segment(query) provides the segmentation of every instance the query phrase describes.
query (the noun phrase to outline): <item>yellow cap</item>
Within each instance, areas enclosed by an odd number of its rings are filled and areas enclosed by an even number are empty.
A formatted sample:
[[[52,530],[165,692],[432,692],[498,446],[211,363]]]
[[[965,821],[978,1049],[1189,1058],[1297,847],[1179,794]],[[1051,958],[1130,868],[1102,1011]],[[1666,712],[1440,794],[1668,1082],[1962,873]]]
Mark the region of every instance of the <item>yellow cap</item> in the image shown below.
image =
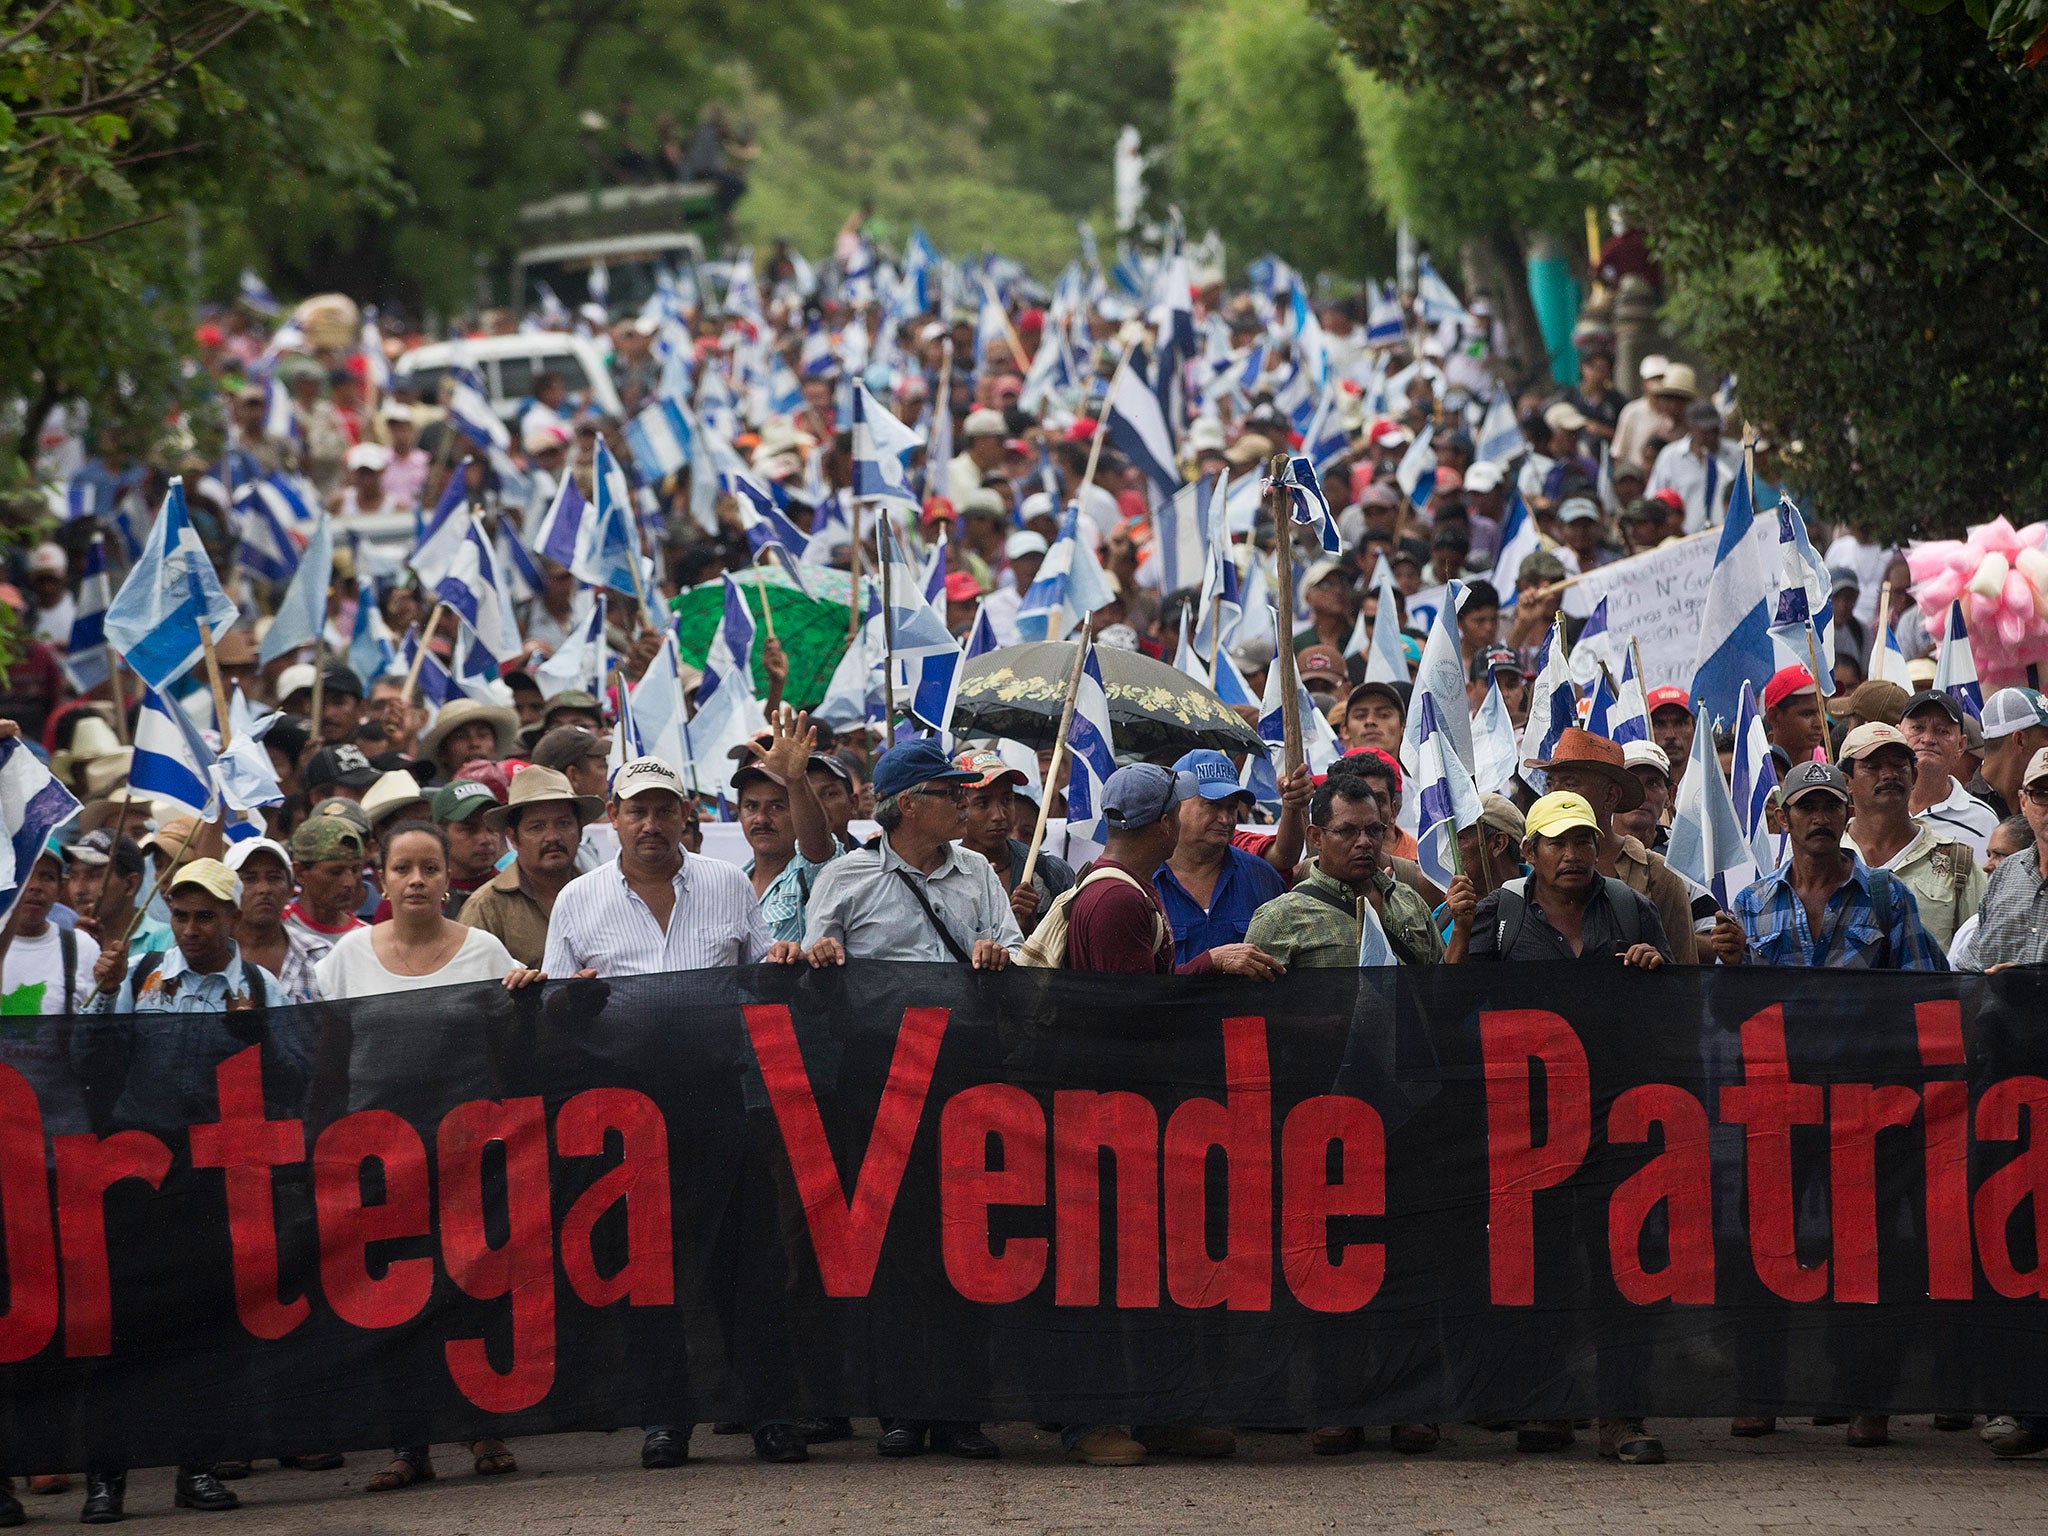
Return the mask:
[[[1538,799],[1525,814],[1526,837],[1542,836],[1557,837],[1569,829],[1581,827],[1598,831],[1598,823],[1590,805],[1581,795],[1565,792],[1553,792]]]
[[[223,901],[238,905],[242,891],[241,881],[237,875],[218,859],[202,858],[186,864],[175,873],[169,884],[169,889],[174,892],[183,886],[197,886]]]

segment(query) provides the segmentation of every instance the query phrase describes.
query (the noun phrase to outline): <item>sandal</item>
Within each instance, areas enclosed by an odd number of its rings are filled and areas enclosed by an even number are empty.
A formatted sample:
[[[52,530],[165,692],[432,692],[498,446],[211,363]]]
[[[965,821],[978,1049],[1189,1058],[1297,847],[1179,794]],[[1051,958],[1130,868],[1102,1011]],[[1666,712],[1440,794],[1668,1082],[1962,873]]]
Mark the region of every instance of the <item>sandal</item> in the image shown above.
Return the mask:
[[[507,1474],[517,1471],[516,1459],[500,1440],[483,1439],[471,1443],[474,1473],[479,1476],[487,1476]]]
[[[428,1454],[423,1450],[402,1450],[397,1452],[386,1469],[367,1478],[365,1490],[371,1492],[402,1490],[419,1481],[431,1480],[436,1476]]]

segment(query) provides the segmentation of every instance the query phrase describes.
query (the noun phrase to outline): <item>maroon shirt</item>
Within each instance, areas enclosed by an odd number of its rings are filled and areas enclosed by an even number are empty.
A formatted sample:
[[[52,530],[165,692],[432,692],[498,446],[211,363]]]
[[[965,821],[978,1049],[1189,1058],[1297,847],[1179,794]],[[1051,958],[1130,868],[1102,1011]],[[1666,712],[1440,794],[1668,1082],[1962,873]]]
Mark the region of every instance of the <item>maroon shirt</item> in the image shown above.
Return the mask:
[[[1069,929],[1066,968],[1079,971],[1144,974],[1209,974],[1214,968],[1206,952],[1179,966],[1175,966],[1173,930],[1149,877],[1105,856],[1090,864],[1089,871],[1105,867],[1118,869],[1140,883],[1142,891],[1116,878],[1096,881],[1079,890],[1068,910]],[[1163,936],[1155,947],[1155,934]]]

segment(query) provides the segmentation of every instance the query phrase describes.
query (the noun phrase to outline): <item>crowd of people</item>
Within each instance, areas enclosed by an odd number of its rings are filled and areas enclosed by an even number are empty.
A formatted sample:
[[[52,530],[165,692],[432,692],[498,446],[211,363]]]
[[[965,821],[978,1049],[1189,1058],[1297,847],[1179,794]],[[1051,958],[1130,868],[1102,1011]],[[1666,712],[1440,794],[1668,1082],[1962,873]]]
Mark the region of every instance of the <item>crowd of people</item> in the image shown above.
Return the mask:
[[[1370,677],[1363,637],[1391,601],[1411,667],[1450,592],[1475,712],[1496,687],[1519,728],[1566,577],[1717,523],[1743,465],[1729,420],[1682,362],[1646,360],[1635,400],[1614,388],[1612,338],[1583,333],[1577,386],[1514,393],[1494,371],[1486,305],[1370,343],[1363,303],[1337,297],[1316,318],[1341,442],[1319,463],[1341,547],[1299,550],[1294,667],[1336,743],[1321,771],[1278,763],[1270,795],[1253,788],[1243,757],[1200,747],[1120,756],[1101,793],[1102,851],[1075,869],[1036,840],[1041,813],[1065,810],[1057,759],[992,740],[882,739],[863,719],[830,723],[783,700],[788,661],[767,642],[768,725],[717,771],[620,749],[616,694],[543,689],[540,664],[587,620],[593,593],[552,560],[519,608],[524,647],[482,695],[427,705],[402,663],[368,678],[343,665],[363,602],[403,635],[428,606],[401,564],[366,584],[340,563],[323,647],[259,661],[278,592],[239,565],[232,482],[255,471],[304,475],[342,528],[363,510],[435,507],[449,479],[511,538],[527,535],[604,438],[631,465],[625,428],[546,380],[513,413],[511,461],[529,483],[523,502],[483,456],[459,468],[444,405],[397,377],[372,396],[364,352],[302,353],[288,433],[275,432],[262,328],[230,308],[201,337],[202,377],[231,411],[225,443],[127,458],[120,424],[98,424],[69,477],[96,489],[85,514],[19,561],[24,648],[4,692],[11,724],[85,806],[26,869],[0,954],[0,1004],[50,1022],[9,1049],[66,1051],[81,1075],[119,1070],[110,1126],[202,1120],[241,1010],[445,986],[869,960],[1271,979],[1295,968],[1550,961],[1644,969],[1700,964],[1981,972],[2048,961],[2048,701],[2016,686],[1970,706],[1933,684],[1934,635],[1901,625],[1917,688],[1864,679],[1864,635],[1881,586],[1896,620],[1912,608],[1896,553],[1824,526],[1840,621],[1829,689],[1796,664],[1755,679],[1778,780],[1769,815],[1783,857],[1745,888],[1718,897],[1665,860],[1696,731],[1714,733],[1724,769],[1741,746],[1674,681],[1647,678],[1645,740],[1567,727],[1457,834],[1459,873],[1443,884],[1424,872],[1401,812],[1416,790],[1403,751],[1415,681]],[[958,453],[929,467],[917,536],[947,539],[946,620],[960,637],[984,616],[1007,643],[1052,548],[1085,540],[1113,596],[1086,616],[1099,645],[1172,657],[1203,595],[1167,586],[1158,508],[1143,467],[1096,429],[1135,307],[1106,293],[1052,313],[1017,290],[994,325],[987,306],[889,316],[857,224],[848,225],[830,293],[771,271],[765,299],[584,325],[605,343],[629,414],[658,398],[681,345],[697,381],[769,367],[798,381],[793,399],[742,387],[732,444],[827,566],[874,568],[873,527],[850,515],[854,444],[843,409],[848,372]],[[124,502],[146,506],[176,469],[243,619],[217,643],[220,671],[257,711],[282,796],[252,837],[128,785],[140,696],[124,671],[81,691],[66,666],[85,547]],[[1197,401],[1178,444],[1184,478],[1252,476],[1306,434],[1249,354],[1308,344],[1265,293],[1190,296],[1217,358],[1186,361]],[[686,471],[648,478],[641,524],[659,595],[680,593],[755,560],[739,501],[725,486],[703,522]],[[1091,1466],[1231,1453],[1232,1433],[1212,1426],[1067,1424],[1064,1449]],[[881,1454],[997,1455],[981,1425],[883,1421]],[[762,1459],[791,1463],[850,1427],[835,1419],[741,1425]],[[664,643],[637,603],[614,603],[612,647],[629,686]],[[1598,1450],[1628,1465],[1661,1461],[1663,1445],[1640,1418],[1602,1417]],[[1272,627],[1241,626],[1224,647],[1256,697],[1277,654]],[[179,1505],[231,1509],[236,1463],[180,1468]],[[1271,572],[1277,528],[1259,503],[1231,545],[1243,577]],[[2048,1421],[2003,1416],[1984,1431],[2001,1456],[2048,1449]],[[86,1468],[86,1521],[122,1518],[124,1472]],[[403,1050],[353,1063],[348,1082],[367,1101],[410,1069]],[[1502,574],[1502,527],[1517,496],[1536,520],[1538,546]],[[401,1446],[367,1486],[397,1490],[433,1473],[426,1447]],[[690,1425],[647,1426],[642,1465],[669,1468],[687,1459]],[[1480,455],[1480,417],[1514,398],[1515,442]],[[1521,1450],[1558,1450],[1574,1439],[1567,1422],[1516,1425]],[[1049,346],[1078,350],[1075,376],[1048,386],[1034,360]],[[198,674],[175,705],[217,733],[212,693]],[[1319,1455],[1358,1451],[1365,1431],[1337,1424],[1309,1437]],[[514,1451],[490,1439],[469,1446],[478,1474],[512,1471]],[[705,853],[710,825],[736,821],[745,859]],[[1753,462],[1762,497],[1787,476],[1765,438]],[[1393,1426],[1396,1450],[1432,1450],[1436,1425]],[[1849,1419],[1851,1445],[1884,1444],[1884,1417]],[[1407,470],[1425,433],[1434,480],[1420,497]],[[0,1494],[0,1525],[23,1518],[13,1493]],[[1735,1420],[1735,1435],[1770,1433],[1762,1416]]]

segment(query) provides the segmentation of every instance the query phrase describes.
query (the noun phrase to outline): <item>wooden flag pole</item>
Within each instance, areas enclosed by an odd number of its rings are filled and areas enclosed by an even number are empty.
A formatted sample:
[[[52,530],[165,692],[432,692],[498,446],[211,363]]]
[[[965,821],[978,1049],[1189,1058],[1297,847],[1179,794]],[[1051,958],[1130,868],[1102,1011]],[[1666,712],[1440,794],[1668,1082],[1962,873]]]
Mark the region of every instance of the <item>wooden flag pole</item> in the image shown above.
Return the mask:
[[[108,662],[109,674],[108,686],[112,695],[115,728],[118,742],[124,747],[132,745],[125,695],[125,661],[109,642],[104,647]]]
[[[317,750],[323,743],[321,726],[324,697],[325,645],[324,647],[324,623],[322,630],[316,633],[314,639],[314,663],[315,671],[310,704],[310,722],[313,745]]]
[[[1286,453],[1275,453],[1269,462],[1269,505],[1275,520],[1276,594],[1283,605],[1284,621],[1275,618],[1275,666],[1279,668],[1283,727],[1283,777],[1290,775],[1304,760],[1295,658],[1292,644],[1293,584],[1291,550],[1293,530],[1289,489],[1282,481],[1289,465]]]
[[[1096,421],[1089,454],[1082,480],[1074,496],[1075,506],[1079,506],[1085,497],[1086,490],[1093,485],[1106,430],[1107,419],[1117,386],[1128,365],[1136,343],[1134,339],[1126,344],[1112,375],[1102,412]]]
[[[1092,619],[1084,619],[1082,634],[1076,642],[1076,654],[1069,676],[1057,736],[1041,793],[1037,819],[1018,884],[1027,886],[1032,878],[1046,831],[1054,788],[1065,753],[1077,701],[1078,685],[1092,639]]]
[[[416,690],[418,677],[432,637],[442,615],[448,609],[445,601],[436,604],[416,642],[415,654],[409,667],[401,697],[401,706],[409,712]]]
[[[216,712],[216,723],[220,739],[220,749],[225,751],[230,741],[227,697],[210,624],[201,621],[199,628],[205,667]]]
[[[848,629],[848,642],[851,647],[861,632],[863,606],[861,588],[861,541],[860,518],[861,498],[850,497],[852,533],[850,563],[851,590]]]
[[[878,551],[882,588],[882,615],[884,622],[885,656],[884,666],[885,712],[883,742],[884,750],[893,744],[894,720],[893,647],[893,626],[891,612],[892,590],[891,573],[893,562],[890,558],[891,528],[889,511],[885,508],[879,512],[878,537]]]
[[[763,577],[761,564],[757,559],[753,566],[756,590],[761,602],[764,623],[768,639],[779,644],[774,625],[772,609]]]
[[[170,877],[190,849],[201,827],[209,824],[195,815],[178,852],[165,862],[150,890],[133,908],[129,922],[119,942],[123,952],[128,947],[149,906],[161,892]],[[115,825],[115,842],[110,844],[108,870],[112,868],[121,828],[125,821],[125,810]],[[103,986],[95,989],[94,997],[110,990]],[[102,896],[103,901],[106,879],[103,875]],[[206,626],[201,624],[202,637],[206,634]]]
[[[1890,588],[1888,583],[1881,582],[1875,641],[1871,654],[1874,659],[1888,657]]]

